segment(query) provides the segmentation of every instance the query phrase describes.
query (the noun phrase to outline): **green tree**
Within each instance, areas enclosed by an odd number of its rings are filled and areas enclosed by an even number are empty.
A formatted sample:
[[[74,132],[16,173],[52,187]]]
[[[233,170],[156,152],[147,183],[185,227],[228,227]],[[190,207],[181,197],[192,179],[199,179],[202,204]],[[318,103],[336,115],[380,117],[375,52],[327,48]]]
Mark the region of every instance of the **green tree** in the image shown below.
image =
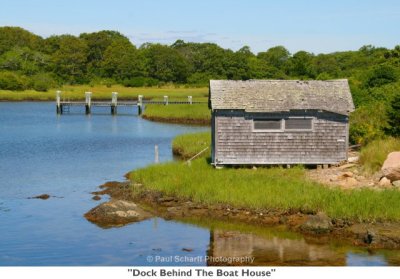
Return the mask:
[[[313,64],[312,65],[314,55],[305,51],[300,51],[296,53],[295,53],[292,58],[288,61],[288,67],[287,67],[289,75],[293,77],[306,78],[315,78],[316,74]]]
[[[139,63],[141,59],[137,50],[135,46],[128,41],[123,40],[119,40],[114,42],[108,47],[104,53],[104,58],[101,64],[102,69],[104,77],[111,77],[119,81],[122,81],[134,77],[143,75],[143,70]]]
[[[147,67],[148,71],[150,77],[166,82],[170,81],[175,82],[186,82],[188,75],[188,71],[189,67],[188,62],[176,49],[166,46],[159,44],[150,44],[143,46],[142,50],[146,58]]]
[[[19,27],[11,27],[5,26],[7,27],[0,27],[0,55],[16,47],[26,47],[33,50],[39,50],[42,45],[43,41],[41,37],[34,34],[26,30]]]
[[[269,49],[266,52],[262,52],[258,53],[257,57],[265,61],[270,65],[282,70],[284,66],[289,59],[290,57],[290,53],[285,47],[281,46],[276,46]]]
[[[392,99],[391,103],[387,112],[388,123],[388,127],[387,130],[390,135],[398,137],[400,136],[400,93],[399,93]]]
[[[81,39],[74,36],[68,35],[64,35],[59,37],[54,47],[58,48],[51,55],[54,65],[53,72],[55,73],[65,81],[71,83],[80,83],[85,82],[86,65],[88,52],[88,47],[85,41]]]
[[[396,82],[398,79],[398,73],[397,75],[396,70],[393,66],[389,65],[380,65],[373,68],[373,69],[368,72],[367,78],[364,84],[364,87],[378,87],[389,83]]]
[[[0,56],[0,69],[3,69],[13,71],[19,71],[23,73],[23,74],[32,75],[39,72],[48,70],[48,67],[50,63],[48,55],[41,53],[42,52],[32,50],[26,47],[16,47],[6,52]]]
[[[87,64],[88,72],[99,77],[102,73],[101,64],[104,59],[105,52],[109,48],[111,44],[121,42],[119,43],[127,45],[130,44],[129,39],[120,33],[116,31],[103,30],[98,32],[88,33],[82,33],[79,37],[84,40],[88,46],[88,51]]]

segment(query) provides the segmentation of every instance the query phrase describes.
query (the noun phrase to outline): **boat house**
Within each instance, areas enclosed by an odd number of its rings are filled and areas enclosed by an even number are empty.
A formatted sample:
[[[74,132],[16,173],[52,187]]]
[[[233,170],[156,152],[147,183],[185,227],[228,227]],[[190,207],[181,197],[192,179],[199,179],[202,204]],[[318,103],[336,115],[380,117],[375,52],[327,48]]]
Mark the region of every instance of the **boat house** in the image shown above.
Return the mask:
[[[355,110],[347,79],[325,81],[275,80],[253,80],[243,81],[221,80],[210,80],[209,106],[212,111],[212,164],[217,165],[235,165],[298,164],[336,164],[347,159],[347,153],[349,137],[349,113]]]

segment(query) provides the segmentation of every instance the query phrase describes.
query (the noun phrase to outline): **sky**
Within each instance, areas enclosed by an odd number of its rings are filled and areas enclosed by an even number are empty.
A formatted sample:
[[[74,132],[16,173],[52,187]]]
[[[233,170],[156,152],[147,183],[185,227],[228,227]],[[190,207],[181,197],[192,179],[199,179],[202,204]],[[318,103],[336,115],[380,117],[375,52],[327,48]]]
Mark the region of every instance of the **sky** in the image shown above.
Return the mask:
[[[0,0],[0,26],[19,26],[44,37],[53,35],[68,34],[78,35],[84,32],[93,32],[103,30],[114,30],[126,35],[137,47],[146,42],[170,44],[179,39],[189,42],[211,42],[236,51],[247,44],[255,54],[274,46],[284,45],[292,54],[302,49],[316,54],[348,50],[356,50],[365,45],[392,48],[400,43],[400,0],[394,0],[318,0],[194,0],[29,0]]]

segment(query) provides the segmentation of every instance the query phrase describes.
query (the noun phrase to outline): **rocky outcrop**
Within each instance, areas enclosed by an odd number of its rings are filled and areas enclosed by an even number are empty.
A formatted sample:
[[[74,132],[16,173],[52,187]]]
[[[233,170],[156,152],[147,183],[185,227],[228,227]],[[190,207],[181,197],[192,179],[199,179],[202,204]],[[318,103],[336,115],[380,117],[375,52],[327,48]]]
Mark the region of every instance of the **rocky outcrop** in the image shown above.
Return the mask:
[[[308,231],[316,233],[326,233],[331,231],[333,227],[331,220],[325,213],[321,212],[320,212],[315,215],[309,215],[306,221],[301,225],[301,229],[304,231]]]
[[[92,209],[84,215],[87,220],[101,227],[105,228],[125,225],[132,222],[142,221],[153,216],[151,214],[145,211],[132,202],[120,200],[113,200],[108,202],[103,203],[96,207]]]
[[[384,176],[391,181],[393,181],[400,180],[400,152],[393,152],[389,153],[381,169]]]

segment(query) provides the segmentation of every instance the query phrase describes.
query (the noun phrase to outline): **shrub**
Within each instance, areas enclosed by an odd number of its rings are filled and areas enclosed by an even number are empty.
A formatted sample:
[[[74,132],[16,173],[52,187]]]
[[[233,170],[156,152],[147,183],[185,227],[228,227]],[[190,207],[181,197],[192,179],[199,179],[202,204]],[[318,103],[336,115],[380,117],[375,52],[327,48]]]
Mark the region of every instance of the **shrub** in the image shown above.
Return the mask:
[[[385,103],[375,102],[368,105],[363,106],[359,107],[356,111],[351,114],[350,119],[350,143],[365,144],[373,140],[384,137],[385,133],[385,130],[388,126],[387,122],[386,107]]]
[[[151,78],[139,77],[135,77],[130,79],[126,79],[121,83],[126,87],[139,87],[150,86],[154,86],[158,84],[158,80]]]
[[[208,86],[209,82],[210,78],[211,80],[211,75],[207,73],[194,73],[187,79],[188,84],[206,86]]]
[[[57,85],[56,81],[48,74],[42,73],[43,74],[38,74],[34,76],[31,78],[32,82],[32,88],[37,91],[40,91],[44,92],[48,91],[48,89],[56,87]]]
[[[382,139],[375,140],[371,142],[361,150],[360,158],[360,162],[362,165],[364,170],[369,173],[373,173],[379,170],[383,164],[384,161],[389,153],[395,151],[400,151],[400,138],[386,138]]]
[[[27,89],[29,82],[28,78],[25,76],[17,74],[17,73],[5,71],[6,72],[0,72],[0,89],[9,90],[23,90]]]
[[[389,65],[379,65],[374,68],[368,73],[367,78],[364,85],[366,87],[377,87],[390,83],[395,82],[398,80],[398,76],[394,67]]]
[[[387,132],[393,136],[400,136],[400,93],[398,93],[393,99],[387,113],[388,117],[388,125]]]

